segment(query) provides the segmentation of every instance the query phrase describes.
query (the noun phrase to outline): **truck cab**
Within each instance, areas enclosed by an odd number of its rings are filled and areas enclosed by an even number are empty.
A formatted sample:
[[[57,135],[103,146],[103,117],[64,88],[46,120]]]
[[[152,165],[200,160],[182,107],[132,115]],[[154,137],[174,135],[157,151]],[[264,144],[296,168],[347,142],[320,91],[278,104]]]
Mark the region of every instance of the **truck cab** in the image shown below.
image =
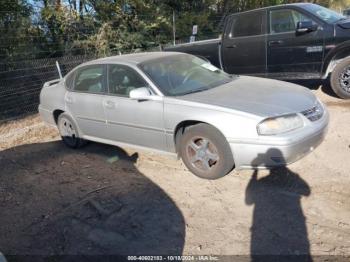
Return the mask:
[[[228,73],[251,74],[265,76],[273,78],[291,79],[296,78],[319,78],[320,76],[324,52],[325,30],[332,30],[321,20],[308,13],[297,5],[287,5],[241,13],[229,16],[226,21],[224,37],[222,43],[222,57],[223,67]],[[296,33],[298,23],[304,24],[311,23],[314,27],[307,32]]]
[[[195,54],[208,60],[228,73],[252,75],[284,80],[297,79],[326,79],[331,75],[331,85],[334,91],[341,97],[350,99],[350,20],[344,16],[331,10],[315,4],[305,3],[280,5],[233,14],[227,17],[221,39],[217,40],[215,47],[213,41],[209,42],[206,41],[169,48],[169,50]]]

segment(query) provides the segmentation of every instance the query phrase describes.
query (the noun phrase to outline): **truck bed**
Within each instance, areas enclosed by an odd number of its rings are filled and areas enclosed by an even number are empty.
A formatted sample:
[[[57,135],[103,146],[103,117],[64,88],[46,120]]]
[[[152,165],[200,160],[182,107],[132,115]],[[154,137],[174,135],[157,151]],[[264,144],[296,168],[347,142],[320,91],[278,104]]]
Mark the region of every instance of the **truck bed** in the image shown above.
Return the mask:
[[[220,68],[221,68],[221,65],[219,53],[219,49],[221,42],[221,38],[215,38],[217,39],[212,39],[208,40],[198,41],[190,43],[181,44],[164,48],[164,51],[172,51],[181,52],[185,53],[192,54],[210,61],[212,64]]]

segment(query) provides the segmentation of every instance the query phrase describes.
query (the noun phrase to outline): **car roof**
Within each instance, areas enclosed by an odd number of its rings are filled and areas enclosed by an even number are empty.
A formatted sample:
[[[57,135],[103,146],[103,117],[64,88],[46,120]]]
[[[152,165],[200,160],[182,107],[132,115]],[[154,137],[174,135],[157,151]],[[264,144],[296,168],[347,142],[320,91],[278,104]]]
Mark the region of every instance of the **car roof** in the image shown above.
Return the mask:
[[[283,7],[297,6],[300,7],[308,5],[315,5],[314,3],[304,2],[300,2],[302,3],[298,3],[282,4],[278,5],[270,6],[259,8],[249,10],[240,12],[238,12],[230,14],[230,16],[232,15],[236,15],[246,13],[262,10],[278,8]]]
[[[157,51],[159,52],[147,52],[137,53],[122,55],[107,57],[94,60],[85,63],[80,66],[98,64],[106,64],[121,63],[125,63],[132,64],[136,65],[146,61],[148,61],[159,58],[172,56],[175,55],[183,54],[184,53],[176,52],[161,52]]]

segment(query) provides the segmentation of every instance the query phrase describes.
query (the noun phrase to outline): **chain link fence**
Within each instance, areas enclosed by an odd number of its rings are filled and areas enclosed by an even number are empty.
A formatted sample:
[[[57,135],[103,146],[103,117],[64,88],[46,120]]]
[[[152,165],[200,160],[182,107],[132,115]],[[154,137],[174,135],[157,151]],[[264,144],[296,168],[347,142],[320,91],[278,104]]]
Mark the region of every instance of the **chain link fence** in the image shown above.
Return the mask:
[[[38,112],[39,98],[40,92],[45,82],[59,78],[59,75],[56,64],[56,60],[59,63],[63,76],[75,67],[82,63],[98,58],[95,54],[86,55],[72,55],[53,58],[34,59],[21,61],[0,63],[0,125],[7,121],[17,119]],[[154,51],[159,51],[160,47],[158,46],[146,49],[131,50],[133,52]],[[130,50],[125,50],[125,53],[130,53]]]
[[[51,80],[59,78],[56,63],[58,60],[63,74],[65,74],[78,65],[84,62],[96,58],[92,55],[80,55],[78,56],[65,56],[57,58],[34,59],[32,60],[4,63],[0,64],[0,124],[5,121],[13,119],[37,112],[37,108],[39,104],[39,94],[44,83]]]

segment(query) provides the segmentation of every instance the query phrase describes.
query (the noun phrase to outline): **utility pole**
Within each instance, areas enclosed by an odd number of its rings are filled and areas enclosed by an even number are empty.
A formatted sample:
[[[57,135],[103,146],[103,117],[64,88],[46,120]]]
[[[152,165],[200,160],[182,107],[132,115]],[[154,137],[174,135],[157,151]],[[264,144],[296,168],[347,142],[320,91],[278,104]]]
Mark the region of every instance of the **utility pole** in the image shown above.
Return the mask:
[[[175,17],[175,10],[173,10],[173,44],[175,47],[176,42],[175,44],[176,34]]]

